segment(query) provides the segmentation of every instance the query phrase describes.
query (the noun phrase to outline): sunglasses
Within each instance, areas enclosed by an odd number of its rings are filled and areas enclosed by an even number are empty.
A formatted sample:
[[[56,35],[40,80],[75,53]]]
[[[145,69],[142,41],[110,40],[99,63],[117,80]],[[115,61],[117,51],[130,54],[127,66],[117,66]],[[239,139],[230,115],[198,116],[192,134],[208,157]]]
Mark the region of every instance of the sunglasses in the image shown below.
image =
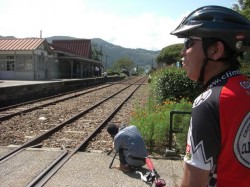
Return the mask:
[[[200,40],[201,42],[202,38],[198,37],[187,37],[186,39],[185,37],[184,44],[185,49],[189,49],[194,43],[195,40]]]

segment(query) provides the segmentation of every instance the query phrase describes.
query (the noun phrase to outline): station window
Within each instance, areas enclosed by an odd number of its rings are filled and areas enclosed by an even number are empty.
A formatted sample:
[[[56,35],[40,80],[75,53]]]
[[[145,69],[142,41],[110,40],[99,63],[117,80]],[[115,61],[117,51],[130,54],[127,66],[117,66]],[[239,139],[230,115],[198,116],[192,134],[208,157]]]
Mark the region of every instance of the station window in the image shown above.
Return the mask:
[[[6,71],[6,61],[0,61],[0,70],[2,71]]]
[[[17,56],[16,59],[16,70],[18,71],[22,70],[21,71],[25,70],[25,56]]]
[[[40,56],[38,56],[38,61],[37,66],[38,70],[44,70],[45,66],[45,58],[43,53],[42,52]]]
[[[7,57],[4,55],[0,55],[0,60],[5,60]]]
[[[20,55],[16,57],[16,70],[26,71],[28,70],[32,70],[32,56],[30,55]]]
[[[15,67],[15,56],[11,55],[0,55],[0,70],[3,71],[14,71]]]
[[[18,70],[25,70],[25,64],[20,62],[18,66]]]
[[[7,61],[7,71],[14,71],[15,65],[14,61]]]
[[[25,65],[25,69],[28,70],[32,70],[32,66],[33,68],[32,63],[32,56],[26,56]]]
[[[7,56],[7,59],[14,59],[14,56]]]

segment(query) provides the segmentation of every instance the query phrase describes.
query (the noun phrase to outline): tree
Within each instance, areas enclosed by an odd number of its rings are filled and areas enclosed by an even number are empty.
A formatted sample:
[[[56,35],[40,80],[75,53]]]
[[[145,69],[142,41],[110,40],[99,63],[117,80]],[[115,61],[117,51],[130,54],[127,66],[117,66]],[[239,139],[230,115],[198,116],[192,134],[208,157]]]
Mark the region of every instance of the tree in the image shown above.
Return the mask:
[[[102,55],[103,57],[102,49],[102,45],[100,50],[99,51],[96,47],[96,45],[92,45],[92,58],[93,60],[102,61]]]
[[[122,71],[120,70],[124,69],[128,71],[130,71],[134,66],[134,62],[130,59],[128,57],[124,57],[120,59],[119,59],[114,63],[113,68],[114,69],[117,71]]]
[[[250,0],[238,0],[238,3],[237,4],[233,4],[233,8],[232,6],[233,10],[234,10],[238,12],[247,18],[250,19]]]
[[[137,68],[137,71],[138,75],[142,75],[145,74],[145,68],[141,67]]]
[[[181,60],[181,51],[183,47],[183,44],[173,44],[175,45],[171,45],[166,47],[162,49],[160,53],[157,57],[156,60],[158,64],[161,63],[168,65],[170,65],[174,63],[176,63],[176,62]]]
[[[247,18],[250,19],[250,0],[238,0],[238,4],[234,4],[233,6],[233,10],[237,11],[238,12]],[[244,57],[241,61],[242,65],[241,71],[245,74],[247,74],[249,77],[250,75],[249,67],[250,63],[250,52],[248,51],[244,53]]]

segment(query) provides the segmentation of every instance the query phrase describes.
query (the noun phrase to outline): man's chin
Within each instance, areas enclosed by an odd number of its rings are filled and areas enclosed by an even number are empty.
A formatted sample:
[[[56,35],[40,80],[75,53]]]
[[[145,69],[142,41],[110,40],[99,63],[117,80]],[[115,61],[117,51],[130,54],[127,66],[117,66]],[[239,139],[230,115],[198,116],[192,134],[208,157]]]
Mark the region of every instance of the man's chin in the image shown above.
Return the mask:
[[[187,73],[188,69],[187,66],[183,65],[182,67]]]

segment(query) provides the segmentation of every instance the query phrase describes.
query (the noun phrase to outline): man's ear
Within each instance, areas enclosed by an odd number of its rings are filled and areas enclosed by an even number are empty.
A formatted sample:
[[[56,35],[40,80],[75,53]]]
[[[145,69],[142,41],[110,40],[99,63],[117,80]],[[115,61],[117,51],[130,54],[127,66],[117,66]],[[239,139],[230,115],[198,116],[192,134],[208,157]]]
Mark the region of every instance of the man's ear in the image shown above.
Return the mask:
[[[218,60],[218,59],[223,57],[224,55],[224,44],[220,41],[217,42],[212,46],[209,48],[209,58],[213,59],[214,60]]]

